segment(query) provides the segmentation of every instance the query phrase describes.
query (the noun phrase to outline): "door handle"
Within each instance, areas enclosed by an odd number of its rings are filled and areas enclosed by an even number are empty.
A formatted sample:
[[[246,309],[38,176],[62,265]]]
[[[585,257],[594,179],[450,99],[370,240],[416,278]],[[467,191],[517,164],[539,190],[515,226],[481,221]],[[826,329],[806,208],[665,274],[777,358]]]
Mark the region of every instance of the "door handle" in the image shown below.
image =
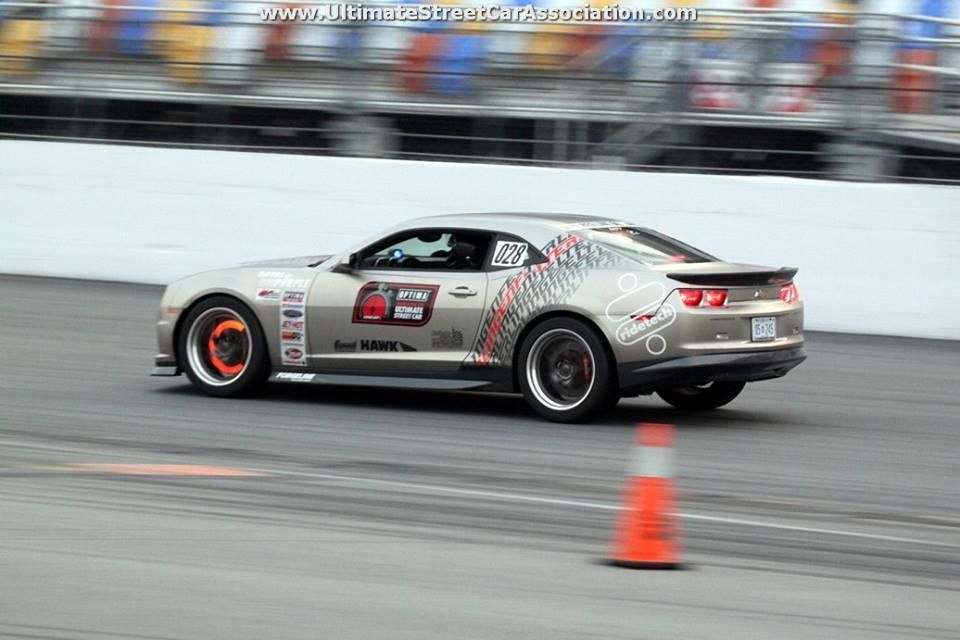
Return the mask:
[[[449,294],[454,296],[461,297],[469,297],[477,295],[477,291],[466,286],[459,286],[449,291]]]

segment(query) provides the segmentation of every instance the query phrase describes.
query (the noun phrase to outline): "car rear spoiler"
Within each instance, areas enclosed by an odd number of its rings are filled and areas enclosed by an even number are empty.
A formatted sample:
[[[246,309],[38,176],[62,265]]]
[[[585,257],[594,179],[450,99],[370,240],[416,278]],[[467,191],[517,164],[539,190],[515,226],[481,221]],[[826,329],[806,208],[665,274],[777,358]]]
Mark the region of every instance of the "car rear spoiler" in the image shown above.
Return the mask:
[[[706,286],[756,286],[786,284],[792,281],[798,270],[798,268],[786,267],[774,270],[739,271],[725,272],[700,273],[690,272],[668,273],[666,277],[687,284]]]

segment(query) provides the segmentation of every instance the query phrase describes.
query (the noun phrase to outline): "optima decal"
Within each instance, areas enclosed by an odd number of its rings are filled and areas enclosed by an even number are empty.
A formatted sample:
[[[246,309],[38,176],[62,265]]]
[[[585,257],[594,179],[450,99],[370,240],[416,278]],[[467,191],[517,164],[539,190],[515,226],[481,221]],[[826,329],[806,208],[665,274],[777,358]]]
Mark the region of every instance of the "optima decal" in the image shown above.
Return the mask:
[[[429,285],[377,282],[369,282],[361,288],[356,299],[354,307],[353,322],[363,324],[376,324],[400,326],[424,326],[430,321],[439,285]]]

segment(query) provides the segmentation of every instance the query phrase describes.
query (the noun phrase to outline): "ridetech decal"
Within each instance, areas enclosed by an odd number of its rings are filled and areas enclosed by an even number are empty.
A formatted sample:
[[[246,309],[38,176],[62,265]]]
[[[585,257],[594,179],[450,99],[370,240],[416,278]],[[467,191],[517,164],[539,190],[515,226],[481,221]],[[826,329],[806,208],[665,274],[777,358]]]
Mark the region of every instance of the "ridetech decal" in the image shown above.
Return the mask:
[[[424,326],[430,321],[439,285],[429,285],[375,282],[371,282],[364,285],[360,290],[355,301],[353,317],[353,323],[405,326]]]
[[[560,235],[541,249],[548,261],[527,267],[512,277],[505,280],[493,301],[485,313],[474,350],[475,363],[479,365],[496,364],[510,364],[516,340],[528,320],[544,307],[564,303],[580,288],[591,269],[613,266],[622,262],[622,258],[610,251],[573,235]]]
[[[666,350],[667,344],[665,338],[658,334],[676,321],[676,309],[672,304],[662,302],[668,294],[666,287],[660,282],[641,284],[639,278],[633,273],[627,272],[618,277],[618,288],[621,294],[607,305],[605,314],[619,323],[615,332],[616,340],[627,347],[643,341],[648,352],[652,355],[660,355]]]
[[[300,328],[305,327],[306,299],[306,290],[283,290],[280,298],[281,302],[279,309],[280,317],[281,363],[286,366],[307,366],[305,331],[291,330],[291,325],[299,325]]]

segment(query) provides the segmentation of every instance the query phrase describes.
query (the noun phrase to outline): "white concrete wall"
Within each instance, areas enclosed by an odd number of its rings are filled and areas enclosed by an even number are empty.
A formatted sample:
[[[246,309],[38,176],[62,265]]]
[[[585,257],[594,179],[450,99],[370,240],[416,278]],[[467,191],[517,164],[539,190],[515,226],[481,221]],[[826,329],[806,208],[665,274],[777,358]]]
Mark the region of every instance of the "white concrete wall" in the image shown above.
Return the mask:
[[[801,267],[797,282],[807,306],[808,329],[960,339],[960,187],[844,183],[760,177],[728,177],[332,158],[13,141],[0,141],[0,272],[165,283],[191,272],[257,259],[338,251],[353,241],[406,218],[436,213],[491,210],[585,212],[626,219],[661,230],[729,260]]]

